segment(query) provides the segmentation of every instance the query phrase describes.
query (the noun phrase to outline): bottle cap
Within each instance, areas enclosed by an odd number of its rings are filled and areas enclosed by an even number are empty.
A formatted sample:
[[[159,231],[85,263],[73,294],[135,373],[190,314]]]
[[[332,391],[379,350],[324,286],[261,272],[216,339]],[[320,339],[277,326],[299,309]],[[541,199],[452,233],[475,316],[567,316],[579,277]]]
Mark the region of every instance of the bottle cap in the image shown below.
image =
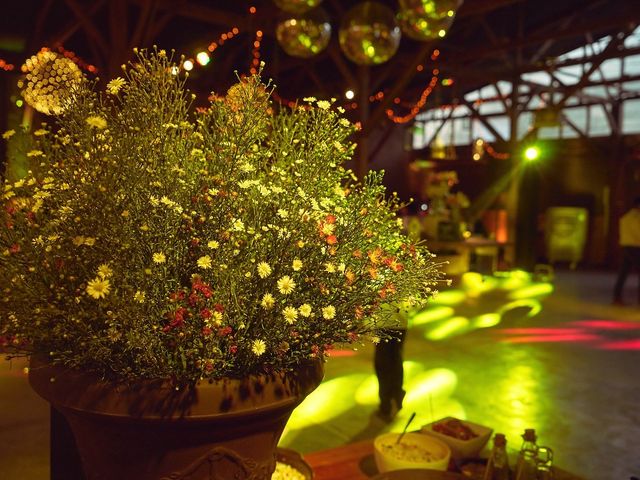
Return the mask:
[[[534,442],[535,442],[537,438],[535,433],[535,429],[525,429],[524,433],[522,437],[525,441]]]
[[[496,433],[494,437],[494,445],[502,447],[506,446],[506,438],[504,434],[500,433]]]

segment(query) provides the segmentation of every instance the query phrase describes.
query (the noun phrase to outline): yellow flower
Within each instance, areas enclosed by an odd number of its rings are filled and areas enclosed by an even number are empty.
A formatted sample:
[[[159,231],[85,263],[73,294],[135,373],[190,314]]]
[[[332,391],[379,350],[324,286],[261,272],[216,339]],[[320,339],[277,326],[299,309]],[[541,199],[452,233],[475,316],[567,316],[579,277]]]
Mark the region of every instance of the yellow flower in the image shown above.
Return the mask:
[[[207,255],[199,258],[198,257],[197,264],[198,266],[203,269],[208,269],[212,267],[212,262],[211,258]]]
[[[264,262],[260,262],[257,267],[258,274],[261,278],[265,278],[269,276],[272,272],[272,270],[268,263]]]
[[[296,285],[294,281],[287,274],[278,280],[277,285],[278,289],[281,294],[287,295],[293,292]]]
[[[292,267],[294,271],[298,271],[302,268],[303,264],[303,262],[299,259],[297,258],[293,260]]]
[[[298,315],[296,308],[289,306],[283,310],[283,315],[287,323],[291,324],[295,323],[296,320]]]
[[[15,130],[11,129],[6,131],[2,134],[3,139],[8,139],[16,133]]]
[[[34,130],[34,135],[37,136],[42,136],[47,134],[49,132],[45,129],[39,129],[35,131]]]
[[[336,269],[335,265],[332,263],[329,262],[325,264],[325,271],[329,273],[335,273]]]
[[[252,346],[252,351],[256,356],[260,356],[265,353],[266,349],[266,344],[263,340],[259,339],[257,339],[253,341]]]
[[[32,150],[27,153],[27,157],[33,157],[42,156],[43,154],[44,153],[40,150]]]
[[[312,307],[308,304],[303,304],[298,309],[300,314],[304,317],[308,317],[310,316],[312,311]]]
[[[73,238],[72,241],[75,246],[79,246],[83,244],[85,239],[84,236],[77,236]]]
[[[113,273],[112,269],[106,264],[101,264],[98,268],[97,270],[98,276],[104,279],[110,277]]]
[[[117,77],[108,82],[106,89],[109,94],[113,95],[117,95],[118,93],[122,87],[126,83],[124,79],[120,77]]]
[[[318,102],[317,100],[317,105],[320,109],[327,110],[330,108],[331,104],[329,101],[323,100],[319,100]]]
[[[327,236],[328,236],[333,234],[335,229],[335,225],[330,223],[325,223],[322,227],[322,233]]]
[[[217,249],[219,246],[219,242],[215,240],[212,240],[207,243],[208,248],[215,249]]]
[[[144,303],[146,298],[146,294],[145,292],[137,291],[136,292],[134,295],[134,300],[139,303]]]
[[[322,317],[328,320],[333,319],[335,316],[336,311],[335,307],[331,306],[327,306],[322,309]]]
[[[270,309],[274,307],[275,301],[274,297],[270,294],[268,293],[263,295],[261,302],[261,306],[265,309]]]
[[[84,240],[84,245],[91,246],[92,246],[95,244],[96,240],[95,238],[91,237],[85,237]]]
[[[159,264],[165,263],[166,259],[166,257],[164,253],[158,252],[153,254],[153,262]]]
[[[99,116],[91,116],[87,117],[86,122],[90,127],[93,127],[99,129],[104,129],[107,127],[107,123],[105,119]]]
[[[100,277],[96,277],[96,278],[88,282],[86,289],[87,293],[94,299],[100,299],[104,297],[109,294],[110,290],[110,284],[109,280]]]

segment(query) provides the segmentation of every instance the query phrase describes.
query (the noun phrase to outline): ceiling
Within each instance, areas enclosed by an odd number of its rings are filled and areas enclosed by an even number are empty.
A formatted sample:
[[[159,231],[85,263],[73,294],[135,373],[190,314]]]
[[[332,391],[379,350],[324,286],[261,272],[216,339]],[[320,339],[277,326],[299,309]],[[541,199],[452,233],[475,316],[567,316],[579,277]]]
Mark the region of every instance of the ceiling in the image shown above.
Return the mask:
[[[360,115],[383,118],[386,110],[393,108],[400,115],[406,102],[416,101],[432,79],[433,69],[440,71],[437,86],[429,99],[430,105],[447,102],[481,86],[501,79],[510,80],[519,73],[549,68],[557,56],[580,45],[608,34],[630,31],[640,20],[640,9],[634,7],[635,2],[627,0],[467,0],[459,10],[454,24],[446,37],[436,42],[418,42],[403,36],[398,53],[388,62],[379,66],[361,67],[353,64],[341,53],[337,38],[339,22],[349,8],[363,0],[325,0],[322,5],[331,19],[334,28],[328,49],[309,60],[290,57],[278,46],[274,33],[279,11],[271,0],[238,1],[216,0],[23,0],[2,3],[0,19],[0,58],[17,65],[44,45],[54,48],[60,45],[76,54],[85,62],[97,66],[100,76],[108,78],[119,71],[119,66],[130,58],[132,47],[157,45],[192,57],[235,26],[240,32],[214,51],[210,65],[194,68],[191,87],[200,92],[223,91],[234,81],[234,71],[247,72],[252,62],[256,30],[264,32],[260,46],[260,59],[266,62],[264,76],[275,80],[280,98],[292,99],[310,95],[343,98],[344,90],[351,88],[361,95],[355,99],[367,103],[368,96],[384,91],[383,99],[364,108]],[[397,11],[397,0],[387,0],[382,2]],[[444,77],[454,80],[449,87],[441,86]],[[605,55],[616,55],[616,45],[612,45]],[[436,48],[441,53],[437,58],[432,54]],[[255,14],[248,13],[251,6],[255,7]]]

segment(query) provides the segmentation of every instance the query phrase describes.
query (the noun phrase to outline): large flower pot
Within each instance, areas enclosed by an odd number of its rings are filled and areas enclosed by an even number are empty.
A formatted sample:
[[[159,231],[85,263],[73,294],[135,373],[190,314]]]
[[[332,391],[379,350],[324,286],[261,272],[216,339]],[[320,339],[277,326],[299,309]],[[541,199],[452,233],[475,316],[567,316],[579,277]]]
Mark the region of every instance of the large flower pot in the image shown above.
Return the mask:
[[[168,381],[108,382],[86,373],[52,366],[32,360],[29,376],[31,387],[63,414],[73,430],[87,480],[248,480],[269,479],[275,467],[276,446],[292,410],[322,381],[323,369],[320,362],[301,365],[295,372],[216,381],[203,381],[194,386],[177,388]]]

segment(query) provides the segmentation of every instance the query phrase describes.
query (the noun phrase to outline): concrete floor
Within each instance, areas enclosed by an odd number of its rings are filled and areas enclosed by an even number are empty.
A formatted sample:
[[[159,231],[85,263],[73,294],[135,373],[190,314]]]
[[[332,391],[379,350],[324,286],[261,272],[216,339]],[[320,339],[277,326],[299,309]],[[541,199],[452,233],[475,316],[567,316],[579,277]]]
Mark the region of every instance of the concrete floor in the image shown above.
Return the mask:
[[[542,311],[529,318],[530,308],[515,309],[503,314],[500,324],[437,340],[426,340],[424,336],[434,329],[435,323],[412,327],[405,346],[405,387],[408,392],[404,408],[393,423],[387,424],[376,418],[375,379],[372,375],[372,348],[366,345],[352,354],[345,352],[328,360],[324,382],[294,414],[280,444],[306,453],[372,437],[384,431],[401,429],[413,410],[418,414],[411,428],[448,415],[459,416],[506,434],[512,453],[520,447],[519,434],[526,428],[536,428],[539,443],[550,446],[555,451],[555,463],[589,480],[627,480],[633,475],[640,477],[640,377],[637,373],[640,363],[640,309],[637,304],[624,307],[609,306],[614,273],[556,271],[553,293],[541,299]],[[48,478],[48,406],[29,389],[21,362],[0,362],[0,478],[14,480],[43,480]],[[498,310],[508,300],[502,292],[468,295],[454,308],[455,315],[469,318]],[[635,298],[636,278],[630,278],[625,293],[629,301]]]

